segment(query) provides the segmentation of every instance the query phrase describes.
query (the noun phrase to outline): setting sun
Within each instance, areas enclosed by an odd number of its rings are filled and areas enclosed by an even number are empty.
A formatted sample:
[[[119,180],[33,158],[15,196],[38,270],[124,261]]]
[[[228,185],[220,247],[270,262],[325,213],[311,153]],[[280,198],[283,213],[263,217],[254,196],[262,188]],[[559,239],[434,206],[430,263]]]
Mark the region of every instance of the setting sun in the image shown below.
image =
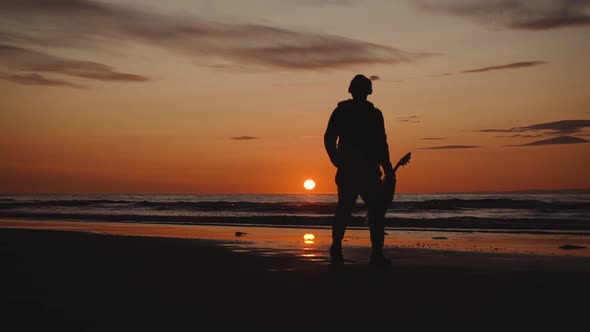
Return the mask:
[[[316,186],[316,184],[314,180],[309,179],[305,181],[303,185],[305,189],[309,190],[313,190]]]

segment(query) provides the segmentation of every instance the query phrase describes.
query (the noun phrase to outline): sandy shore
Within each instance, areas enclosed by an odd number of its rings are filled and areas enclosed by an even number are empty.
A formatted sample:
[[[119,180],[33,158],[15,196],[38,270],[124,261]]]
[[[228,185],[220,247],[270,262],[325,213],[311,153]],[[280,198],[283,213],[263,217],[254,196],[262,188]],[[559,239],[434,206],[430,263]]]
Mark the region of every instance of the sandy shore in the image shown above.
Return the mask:
[[[103,234],[160,237],[220,240],[233,244],[231,250],[238,251],[260,249],[268,254],[280,252],[306,257],[311,260],[325,260],[331,237],[331,229],[325,226],[273,226],[256,226],[241,224],[182,225],[174,224],[75,221],[0,219],[0,228],[21,228],[43,230],[58,230],[81,231]],[[425,229],[387,228],[387,234],[385,238],[385,246],[392,249],[399,248],[427,249],[492,253],[573,256],[590,256],[590,233],[580,231],[498,230],[464,229]],[[344,244],[346,248],[366,247],[370,245],[368,228],[350,227],[347,231]],[[355,250],[347,250],[351,260],[362,263],[367,257],[357,255]],[[304,243],[302,236],[307,233],[315,234],[314,243]],[[585,249],[569,250],[560,249],[566,245],[582,247]],[[244,235],[236,237],[236,232]]]
[[[441,328],[459,328],[478,330],[548,327],[563,329],[586,323],[587,303],[590,293],[590,257],[551,256],[472,252],[390,247],[386,253],[395,263],[390,271],[370,270],[362,259],[349,261],[342,269],[333,269],[322,256],[306,256],[262,246],[243,245],[244,240],[213,240],[98,234],[84,232],[11,229],[0,229],[2,313],[4,326],[16,326],[10,331],[25,330],[97,331],[116,330],[200,330],[213,323],[216,330],[227,328],[278,330],[307,330],[322,327],[363,327],[383,325],[389,329],[399,327],[426,329]],[[369,251],[367,246],[349,246],[346,252],[352,257],[365,257]]]

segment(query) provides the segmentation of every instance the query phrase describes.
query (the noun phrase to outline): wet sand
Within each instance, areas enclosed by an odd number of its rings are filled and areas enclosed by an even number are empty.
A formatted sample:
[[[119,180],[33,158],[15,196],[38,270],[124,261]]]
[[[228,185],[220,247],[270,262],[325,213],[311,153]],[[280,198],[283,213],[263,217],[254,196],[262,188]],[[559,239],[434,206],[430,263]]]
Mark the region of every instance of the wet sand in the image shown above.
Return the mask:
[[[0,228],[25,228],[29,229],[82,231],[103,234],[219,240],[233,243],[234,250],[265,249],[268,254],[279,252],[321,259],[326,259],[327,250],[331,240],[331,231],[329,227],[289,226],[278,227],[243,225],[186,225],[107,222],[71,221],[0,219]],[[590,256],[590,233],[583,231],[542,231],[455,229],[421,229],[411,230],[404,228],[396,229],[388,228],[384,246],[392,249],[399,248],[429,249],[455,251],[571,256]],[[347,231],[344,244],[345,248],[366,247],[370,245],[368,228],[351,227]],[[348,250],[350,258],[361,263],[366,257],[356,255],[356,250]],[[307,233],[315,234],[314,243],[304,243],[302,236]],[[572,245],[584,247],[584,249],[572,250],[559,249],[565,245]],[[236,232],[243,236],[236,236]]]
[[[225,239],[210,240],[202,239],[111,235],[75,231],[0,229],[0,251],[2,264],[1,283],[3,326],[12,326],[11,330],[111,331],[146,330],[202,330],[212,323],[214,330],[229,328],[274,330],[312,330],[326,327],[367,328],[371,327],[431,330],[435,328],[481,330],[552,327],[561,329],[586,325],[587,300],[590,293],[590,258],[584,257],[457,251],[388,247],[387,254],[394,262],[390,271],[372,270],[366,264],[369,247],[353,244],[344,249],[349,259],[343,268],[335,269],[327,263],[320,247],[305,253],[305,249],[276,249],[261,242],[245,240],[250,233],[233,240]]]

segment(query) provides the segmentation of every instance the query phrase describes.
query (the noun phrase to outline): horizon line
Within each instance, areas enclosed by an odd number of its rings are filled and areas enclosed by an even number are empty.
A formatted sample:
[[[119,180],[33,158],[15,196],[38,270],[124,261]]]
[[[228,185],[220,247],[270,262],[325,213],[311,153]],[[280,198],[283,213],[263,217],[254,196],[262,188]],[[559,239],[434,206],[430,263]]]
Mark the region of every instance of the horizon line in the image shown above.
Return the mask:
[[[152,193],[0,193],[1,196],[38,195],[110,195],[114,196],[117,195],[121,196],[130,195],[144,196],[155,195],[170,195],[177,196],[200,195],[336,195],[338,192],[328,193],[315,193],[311,192],[307,193],[213,193],[169,193],[163,192],[159,193],[156,192]],[[563,189],[530,189],[508,190],[502,190],[490,191],[486,190],[478,191],[445,191],[423,192],[400,192],[395,194],[404,195],[425,195],[448,194],[493,194],[542,193],[564,193],[569,192],[586,193],[590,194],[590,188],[565,188]]]

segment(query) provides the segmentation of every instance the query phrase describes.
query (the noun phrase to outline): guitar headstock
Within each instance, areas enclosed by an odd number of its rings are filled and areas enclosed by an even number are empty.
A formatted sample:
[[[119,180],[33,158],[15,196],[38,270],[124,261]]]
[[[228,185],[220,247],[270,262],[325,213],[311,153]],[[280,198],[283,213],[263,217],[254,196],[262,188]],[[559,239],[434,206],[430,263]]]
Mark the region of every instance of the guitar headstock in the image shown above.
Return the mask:
[[[399,160],[398,165],[399,166],[403,166],[407,165],[410,161],[411,157],[411,152],[409,152],[403,157]]]

